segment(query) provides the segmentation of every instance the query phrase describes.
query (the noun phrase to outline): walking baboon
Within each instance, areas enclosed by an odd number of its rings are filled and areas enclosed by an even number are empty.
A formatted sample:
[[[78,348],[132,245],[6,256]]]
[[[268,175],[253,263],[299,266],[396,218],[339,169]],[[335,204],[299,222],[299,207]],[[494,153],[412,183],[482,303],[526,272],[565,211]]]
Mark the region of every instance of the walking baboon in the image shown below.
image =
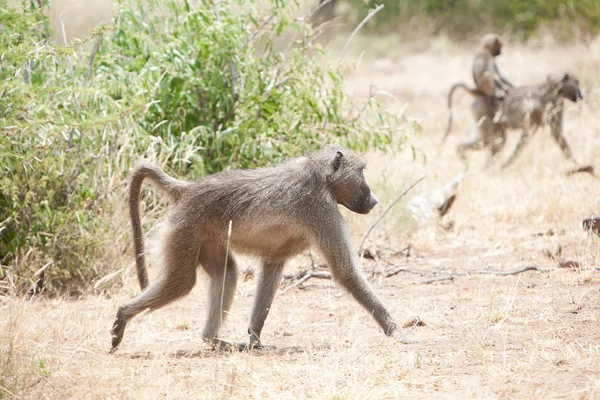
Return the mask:
[[[502,168],[506,167],[513,163],[525,145],[542,125],[549,124],[552,138],[556,141],[566,159],[575,162],[572,152],[563,134],[563,123],[564,99],[576,102],[583,99],[579,84],[579,80],[571,74],[567,73],[560,73],[547,75],[546,82],[537,85],[516,87],[510,90],[504,100],[500,122],[503,132],[507,129],[521,129],[520,137],[516,146]]]
[[[217,348],[226,349],[233,345],[218,338],[220,327],[232,304],[237,280],[237,264],[231,251],[258,256],[263,262],[249,326],[249,344],[236,344],[237,349],[261,348],[260,335],[278,286],[285,261],[311,247],[316,247],[324,256],[334,278],[354,296],[357,301],[371,313],[386,335],[391,336],[397,327],[389,313],[358,269],[356,253],[352,245],[349,232],[337,203],[357,213],[366,214],[378,203],[364,177],[365,163],[356,153],[342,146],[329,146],[319,152],[291,160],[274,167],[251,170],[236,170],[210,175],[192,183],[173,179],[152,163],[141,163],[131,172],[130,203],[138,276],[143,292],[135,298],[120,306],[111,332],[113,350],[121,342],[126,325],[134,316],[147,309],[155,310],[187,294],[195,285],[197,265],[201,266],[210,277],[208,314],[202,337]],[[156,282],[147,287],[147,276],[144,264],[144,247],[139,214],[139,197],[142,181],[147,178],[173,201],[168,220],[169,225],[164,244],[164,270]],[[232,224],[231,236],[227,235],[230,220]]]
[[[476,97],[472,104],[472,114],[475,121],[473,139],[459,145],[457,150],[461,158],[464,159],[464,151],[471,148],[482,140],[492,142],[484,144],[495,154],[503,145],[502,136],[494,122],[495,116],[501,107],[501,103],[508,90],[514,86],[500,73],[494,58],[501,54],[502,44],[497,34],[488,34],[483,36],[480,48],[475,55],[472,66],[472,73],[475,84],[475,89],[469,89],[465,83],[458,83],[452,86],[448,95],[448,101],[449,115],[447,129],[442,141],[443,143],[451,132],[453,120],[452,105],[452,97],[456,89],[462,88],[468,91],[476,90]]]
[[[566,158],[575,162],[572,152],[563,135],[563,126],[564,98],[577,102],[583,98],[579,85],[579,80],[571,74],[565,73],[548,75],[545,82],[537,85],[523,86],[509,89],[503,101],[500,119],[494,123],[496,129],[492,130],[482,131],[482,136],[464,145],[466,150],[482,144],[485,148],[490,148],[491,152],[488,162],[500,151],[505,142],[507,129],[520,129],[521,133],[516,147],[502,167],[505,168],[513,162],[540,126],[549,124],[552,136],[560,147],[563,154]],[[476,98],[481,98],[485,95],[480,91],[463,85],[461,87]]]

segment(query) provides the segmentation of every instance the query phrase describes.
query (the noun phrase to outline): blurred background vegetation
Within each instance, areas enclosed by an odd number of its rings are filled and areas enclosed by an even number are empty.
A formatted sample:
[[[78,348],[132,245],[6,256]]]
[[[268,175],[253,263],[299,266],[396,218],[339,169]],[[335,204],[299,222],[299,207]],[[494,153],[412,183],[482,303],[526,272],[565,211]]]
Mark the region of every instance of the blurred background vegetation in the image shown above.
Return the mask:
[[[345,18],[350,22],[355,22],[363,18],[369,10],[380,4],[385,6],[384,10],[378,14],[376,19],[367,25],[367,29],[380,32],[389,32],[402,29],[415,23],[428,25],[431,29],[431,33],[443,33],[449,36],[460,38],[487,31],[495,31],[505,34],[511,34],[517,37],[526,38],[536,34],[541,29],[551,30],[553,34],[563,39],[588,35],[597,33],[600,28],[600,1],[593,0],[388,0],[334,0],[348,5]]]

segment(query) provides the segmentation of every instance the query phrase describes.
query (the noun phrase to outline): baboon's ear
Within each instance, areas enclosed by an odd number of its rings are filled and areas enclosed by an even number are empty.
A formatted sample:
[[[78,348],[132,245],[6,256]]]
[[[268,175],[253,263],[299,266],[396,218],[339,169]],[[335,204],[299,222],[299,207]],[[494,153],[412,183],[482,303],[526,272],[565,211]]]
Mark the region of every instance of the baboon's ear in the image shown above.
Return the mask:
[[[561,80],[563,81],[561,82],[567,82],[569,79],[569,75],[568,73],[564,73]]]
[[[550,84],[555,85],[559,84],[562,80],[563,78],[563,74],[559,73],[549,73],[547,77],[547,82]]]
[[[343,157],[344,157],[342,152],[341,151],[337,151],[336,155],[332,162],[332,167],[334,172],[338,170],[340,168]]]

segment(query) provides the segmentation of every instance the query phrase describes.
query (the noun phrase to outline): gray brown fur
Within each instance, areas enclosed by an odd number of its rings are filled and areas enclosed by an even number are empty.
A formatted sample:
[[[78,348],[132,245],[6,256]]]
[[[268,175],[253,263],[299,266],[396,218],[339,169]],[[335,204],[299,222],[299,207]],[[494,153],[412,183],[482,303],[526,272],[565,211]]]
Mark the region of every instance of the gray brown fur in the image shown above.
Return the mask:
[[[517,145],[503,166],[505,168],[513,163],[525,145],[540,127],[549,123],[551,131],[551,135],[558,144],[564,156],[568,159],[575,161],[572,152],[563,134],[562,124],[565,98],[575,102],[583,99],[579,84],[579,80],[570,73],[550,74],[545,82],[537,85],[523,86],[509,89],[502,103],[501,113],[497,121],[492,121],[496,128],[492,130],[482,130],[471,140],[458,146],[460,154],[467,150],[474,149],[480,146],[490,149],[491,154],[488,163],[502,148],[506,139],[506,129],[520,129],[521,133]],[[469,93],[479,99],[483,98],[482,94],[476,90],[467,88]]]
[[[495,154],[502,145],[494,145],[495,140],[487,141],[502,136],[494,122],[494,118],[501,106],[502,99],[513,85],[501,74],[497,66],[495,58],[501,54],[502,43],[497,34],[486,34],[481,40],[481,46],[475,55],[472,65],[472,74],[475,85],[474,90],[463,83],[458,83],[452,86],[448,95],[448,106],[449,114],[447,128],[442,143],[446,140],[451,131],[453,122],[452,103],[453,94],[458,89],[465,90],[475,97],[472,107],[472,113],[475,123],[473,139],[460,145],[458,149],[459,154],[464,160],[464,150],[469,147],[483,139]]]
[[[364,161],[352,151],[340,146],[328,146],[322,151],[286,162],[274,167],[251,170],[237,170],[211,175],[192,183],[173,179],[151,163],[140,163],[132,172],[130,204],[140,285],[144,287],[148,280],[143,261],[144,250],[139,213],[139,192],[143,180],[147,178],[157,187],[170,196],[173,202],[169,216],[169,229],[165,238],[163,271],[157,281],[145,288],[140,295],[120,306],[111,332],[113,350],[121,342],[126,325],[134,316],[147,309],[157,309],[187,294],[195,286],[197,265],[201,266],[210,277],[209,303],[207,320],[202,337],[219,348],[226,348],[232,345],[218,338],[220,327],[232,304],[237,281],[237,265],[232,252],[248,254],[259,257],[263,263],[249,326],[249,344],[236,345],[239,349],[261,347],[260,335],[277,288],[285,261],[311,247],[315,247],[323,254],[335,279],[353,295],[372,315],[389,337],[397,327],[387,310],[357,267],[357,260],[348,229],[337,205],[341,204],[352,211],[367,214],[378,202],[364,178]],[[229,220],[233,227],[227,255]]]
[[[475,55],[472,66],[473,79],[477,89],[489,97],[501,97],[513,86],[500,72],[496,64],[495,58],[501,54],[502,43],[497,34],[485,34],[481,40],[481,46]]]
[[[544,83],[536,85],[518,87],[510,90],[505,98],[499,123],[504,131],[508,129],[517,129],[521,130],[520,138],[515,148],[503,166],[503,169],[513,163],[525,145],[533,136],[539,127],[550,124],[551,136],[559,146],[565,158],[575,162],[572,152],[563,134],[564,99],[576,102],[583,99],[579,84],[579,80],[571,74],[567,73],[549,75]]]

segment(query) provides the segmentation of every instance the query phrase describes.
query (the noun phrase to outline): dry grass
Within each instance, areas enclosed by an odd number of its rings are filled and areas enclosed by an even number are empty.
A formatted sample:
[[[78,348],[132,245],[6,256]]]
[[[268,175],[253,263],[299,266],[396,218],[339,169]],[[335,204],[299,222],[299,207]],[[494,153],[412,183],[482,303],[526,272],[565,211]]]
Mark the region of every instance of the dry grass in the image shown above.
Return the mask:
[[[363,262],[366,271],[382,271],[387,262],[430,270],[462,272],[484,268],[513,269],[528,265],[553,266],[541,250],[553,242],[562,244],[562,258],[581,262],[582,269],[501,277],[473,275],[428,285],[419,284],[425,277],[405,273],[372,282],[401,324],[416,315],[427,325],[403,330],[421,342],[409,345],[383,335],[372,319],[349,296],[328,282],[309,281],[305,288],[279,295],[263,332],[264,341],[290,352],[215,354],[201,340],[206,292],[203,283],[184,299],[162,310],[137,317],[129,326],[119,352],[109,355],[109,331],[118,304],[138,291],[131,271],[125,289],[114,298],[90,297],[80,301],[0,299],[0,397],[22,399],[225,398],[597,398],[600,394],[600,275],[589,268],[600,265],[600,239],[581,230],[581,218],[600,212],[600,181],[587,175],[563,176],[572,166],[564,160],[546,130],[540,132],[514,166],[505,172],[481,173],[482,154],[472,154],[469,172],[473,175],[461,186],[456,203],[442,224],[414,222],[399,204],[370,238],[366,246],[380,249],[385,260]],[[414,192],[438,186],[464,169],[452,150],[469,128],[468,98],[457,102],[458,124],[447,148],[438,155],[437,146],[445,124],[445,95],[451,82],[468,78],[471,50],[443,40],[395,47],[385,60],[373,57],[385,51],[371,46],[351,75],[347,88],[358,96],[368,95],[370,81],[398,99],[389,101],[389,107],[399,110],[408,102],[407,114],[417,119],[424,131],[414,141],[429,161],[412,163],[410,154],[369,155],[368,176],[383,204],[368,217],[347,214],[356,243],[382,210],[412,181],[424,174],[428,177]],[[600,168],[599,92],[600,42],[557,48],[549,42],[529,45],[508,44],[500,66],[516,84],[543,80],[546,73],[568,66],[581,78],[585,99],[580,105],[567,104],[565,131],[579,162]],[[240,282],[234,307],[222,335],[233,340],[243,340],[255,288],[252,281]],[[411,258],[391,254],[411,243]],[[292,270],[310,264],[303,256],[287,268]],[[441,227],[452,220],[455,226],[449,231]],[[355,48],[366,42],[358,39]]]

